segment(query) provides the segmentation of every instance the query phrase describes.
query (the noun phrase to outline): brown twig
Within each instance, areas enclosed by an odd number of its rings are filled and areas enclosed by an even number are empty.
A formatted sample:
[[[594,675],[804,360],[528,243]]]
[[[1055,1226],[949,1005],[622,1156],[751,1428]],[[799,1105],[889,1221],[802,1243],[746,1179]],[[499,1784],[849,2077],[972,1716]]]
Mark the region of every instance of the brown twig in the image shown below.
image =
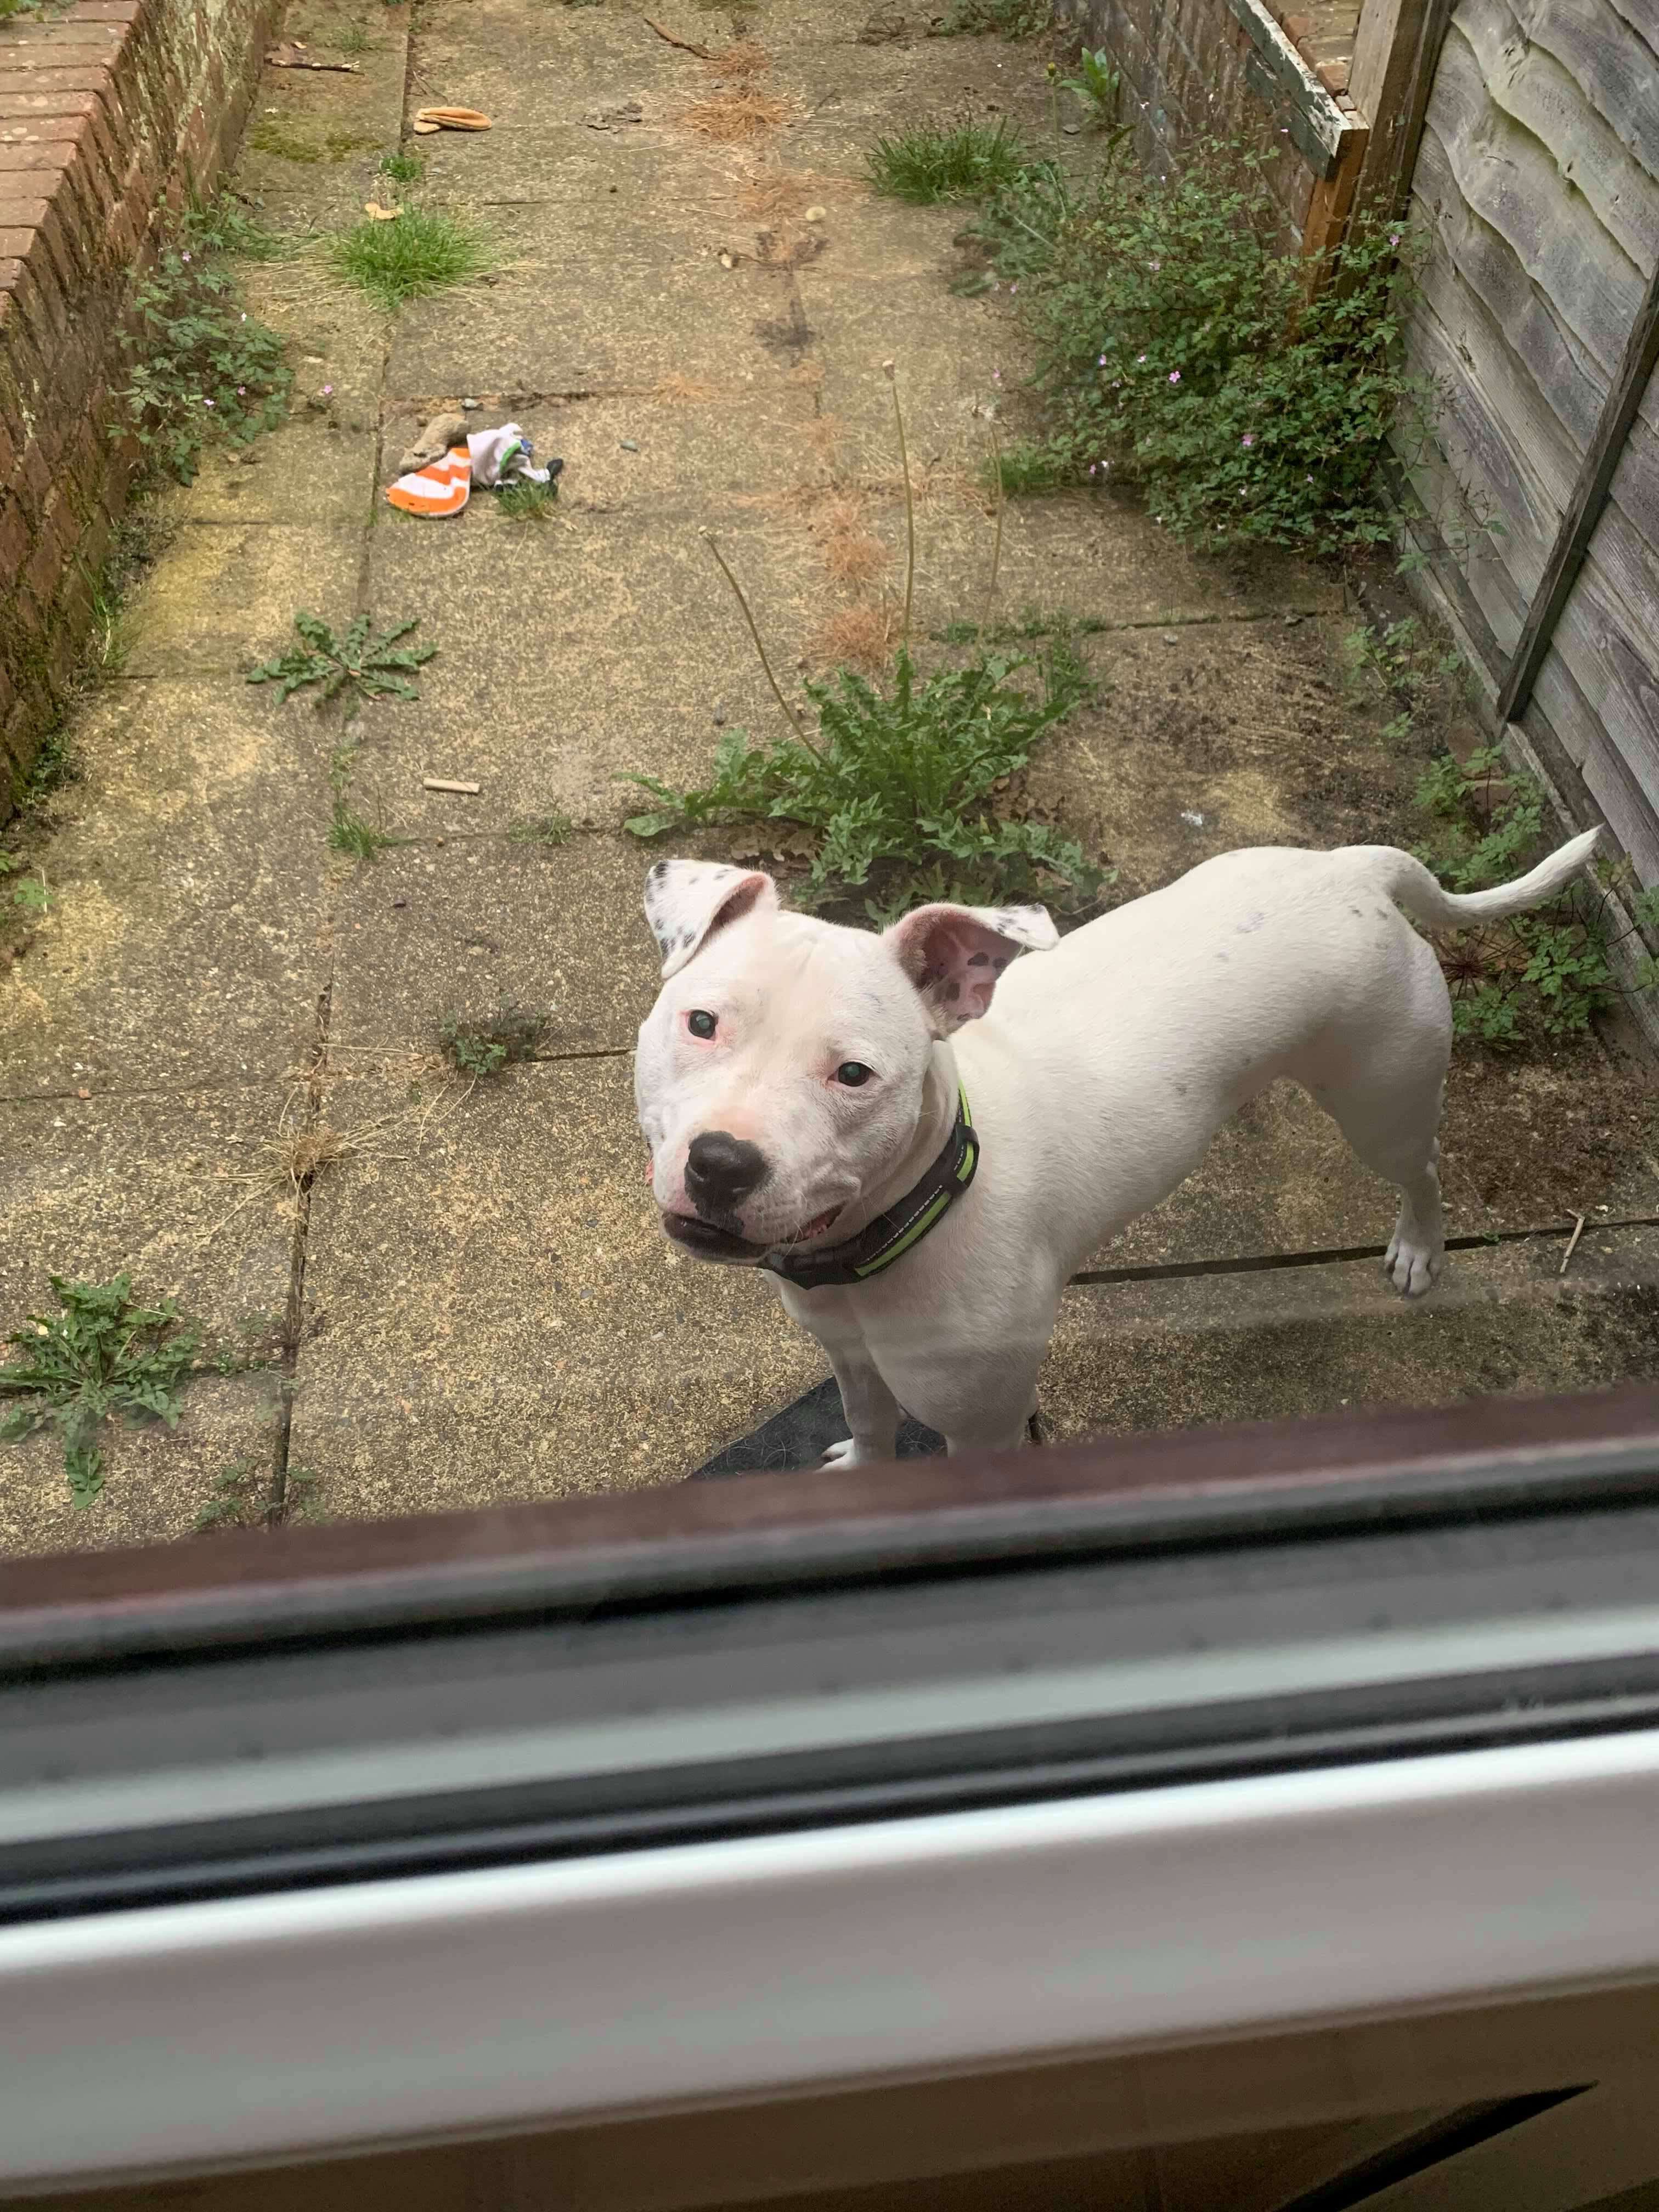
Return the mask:
[[[1574,1218],[1576,1225],[1558,1272],[1559,1277],[1565,1275],[1586,1225],[1586,1215],[1575,1213]]]
[[[678,39],[649,17],[644,17],[647,26],[662,40],[674,47],[706,61],[712,58],[709,50],[702,46]]]
[[[721,570],[738,600],[774,695],[798,739],[808,750],[819,755],[819,748],[812,744],[781,690],[765,650],[752,611],[738,580],[720,550],[713,532],[704,527],[699,532]]]

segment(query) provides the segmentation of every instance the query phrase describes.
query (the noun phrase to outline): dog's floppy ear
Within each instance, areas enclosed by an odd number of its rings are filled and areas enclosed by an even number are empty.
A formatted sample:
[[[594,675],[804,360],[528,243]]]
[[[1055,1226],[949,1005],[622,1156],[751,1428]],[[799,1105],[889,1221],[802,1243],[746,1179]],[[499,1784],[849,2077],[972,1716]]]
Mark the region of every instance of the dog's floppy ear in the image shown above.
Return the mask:
[[[988,1012],[999,975],[1021,950],[1050,950],[1058,941],[1058,932],[1046,910],[1039,907],[985,908],[933,903],[913,911],[884,933],[884,939],[921,995],[936,1036],[945,1036]]]
[[[644,892],[645,914],[663,957],[662,977],[665,981],[681,970],[717,929],[759,907],[777,907],[776,884],[768,874],[715,863],[673,859],[657,862],[648,872]]]

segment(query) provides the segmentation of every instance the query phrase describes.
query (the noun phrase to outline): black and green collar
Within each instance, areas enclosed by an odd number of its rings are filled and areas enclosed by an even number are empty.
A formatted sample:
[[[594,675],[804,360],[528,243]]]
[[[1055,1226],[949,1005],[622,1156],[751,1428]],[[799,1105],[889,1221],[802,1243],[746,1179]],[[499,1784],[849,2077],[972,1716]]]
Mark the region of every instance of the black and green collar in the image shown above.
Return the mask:
[[[860,1233],[839,1244],[811,1250],[770,1249],[757,1264],[799,1288],[854,1285],[879,1274],[921,1242],[938,1224],[973,1180],[978,1164],[979,1146],[963,1090],[958,1085],[958,1109],[945,1146],[918,1183],[893,1206],[874,1218]]]

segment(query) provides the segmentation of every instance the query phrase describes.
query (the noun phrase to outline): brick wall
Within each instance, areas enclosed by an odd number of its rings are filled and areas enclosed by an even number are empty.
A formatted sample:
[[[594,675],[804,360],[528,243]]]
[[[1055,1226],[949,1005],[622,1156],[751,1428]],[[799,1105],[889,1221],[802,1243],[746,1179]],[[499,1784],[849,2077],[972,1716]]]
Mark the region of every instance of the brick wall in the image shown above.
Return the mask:
[[[0,820],[59,708],[90,614],[91,586],[131,485],[135,449],[111,440],[111,378],[119,371],[115,340],[134,282],[152,256],[159,223],[193,191],[209,188],[236,146],[277,0],[80,0],[53,23],[0,22]]]
[[[1184,145],[1206,135],[1218,137],[1276,156],[1269,173],[1287,244],[1317,252],[1331,244],[1349,204],[1365,134],[1346,92],[1340,7],[1322,5],[1318,22],[1242,0],[1086,0],[1080,28],[1091,46],[1104,46],[1123,79],[1121,119],[1134,125],[1136,150],[1144,167],[1158,174]],[[1358,7],[1349,5],[1348,41]]]

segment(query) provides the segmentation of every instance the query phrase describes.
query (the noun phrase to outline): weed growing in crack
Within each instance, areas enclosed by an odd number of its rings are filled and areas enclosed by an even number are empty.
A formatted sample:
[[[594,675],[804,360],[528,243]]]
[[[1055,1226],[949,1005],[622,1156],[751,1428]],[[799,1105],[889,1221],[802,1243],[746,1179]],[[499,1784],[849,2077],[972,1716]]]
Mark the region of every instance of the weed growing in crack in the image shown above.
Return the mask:
[[[561,811],[556,811],[548,814],[514,822],[508,827],[507,836],[514,842],[535,844],[550,848],[556,848],[567,843],[574,834],[574,825],[570,817]]]
[[[443,1017],[439,1028],[439,1042],[443,1053],[459,1074],[475,1080],[499,1075],[507,1066],[532,1060],[551,1019],[548,1013],[531,1012],[504,1003],[491,1017],[475,1018],[452,1012]]]
[[[331,240],[328,257],[336,273],[357,285],[381,307],[391,312],[410,300],[425,297],[483,275],[493,266],[495,258],[484,233],[475,223],[434,210],[407,209],[388,222],[367,217]]]
[[[240,305],[235,279],[222,264],[228,254],[265,258],[277,242],[228,197],[188,210],[135,293],[131,316],[118,337],[128,382],[114,394],[118,414],[111,435],[135,438],[150,465],[186,483],[193,481],[204,447],[216,440],[242,449],[284,418],[291,380],[279,336]]]
[[[557,501],[557,478],[543,483],[520,477],[501,487],[495,497],[498,512],[514,522],[541,522],[549,519]]]
[[[279,705],[298,690],[314,684],[321,687],[313,703],[319,712],[343,691],[346,696],[345,720],[354,720],[364,701],[388,696],[415,702],[421,696],[409,677],[434,657],[439,649],[435,643],[404,647],[396,642],[419,627],[414,618],[375,635],[368,615],[358,616],[337,640],[328,623],[302,609],[293,618],[301,644],[256,667],[245,679],[251,684],[276,684]]]
[[[398,150],[383,155],[379,164],[380,173],[399,183],[415,183],[421,180],[425,173],[425,163],[422,157],[411,152]]]
[[[993,128],[965,121],[950,126],[921,125],[897,137],[878,138],[866,156],[867,174],[877,193],[916,205],[983,200],[1008,186],[1024,168],[1029,158],[1018,132],[1002,118]]]
[[[210,1498],[197,1514],[192,1525],[196,1533],[270,1527],[294,1522],[321,1522],[329,1517],[319,1499],[319,1478],[307,1470],[290,1466],[284,1474],[281,1502],[272,1494],[271,1479],[245,1458],[225,1468],[215,1480]]]
[[[103,1285],[52,1277],[60,1310],[50,1316],[29,1315],[27,1328],[9,1337],[16,1356],[0,1370],[0,1396],[20,1401],[0,1425],[0,1439],[18,1440],[45,1424],[57,1427],[64,1442],[65,1470],[73,1504],[78,1510],[91,1506],[104,1487],[105,1457],[97,1440],[106,1420],[112,1416],[175,1425],[179,1416],[177,1390],[196,1369],[201,1330],[182,1322],[173,1300],[147,1308],[132,1301],[131,1276],[124,1273]]]
[[[921,894],[987,901],[1039,893],[1057,884],[1081,905],[1097,896],[1110,874],[1088,862],[1080,846],[1046,825],[1006,819],[996,812],[998,787],[1025,767],[1039,739],[1094,694],[1086,668],[1068,645],[1057,641],[1044,655],[979,653],[965,666],[920,674],[907,647],[900,647],[888,689],[842,669],[833,683],[805,685],[820,720],[820,746],[794,737],[756,748],[740,728],[721,737],[708,783],[681,790],[645,775],[629,776],[658,803],[654,811],[630,817],[625,827],[644,840],[678,827],[735,823],[793,823],[817,839],[802,902],[822,903],[844,889],[868,889],[870,912],[884,914]],[[1024,670],[1037,672],[1038,689],[1024,689],[1013,680]]]

